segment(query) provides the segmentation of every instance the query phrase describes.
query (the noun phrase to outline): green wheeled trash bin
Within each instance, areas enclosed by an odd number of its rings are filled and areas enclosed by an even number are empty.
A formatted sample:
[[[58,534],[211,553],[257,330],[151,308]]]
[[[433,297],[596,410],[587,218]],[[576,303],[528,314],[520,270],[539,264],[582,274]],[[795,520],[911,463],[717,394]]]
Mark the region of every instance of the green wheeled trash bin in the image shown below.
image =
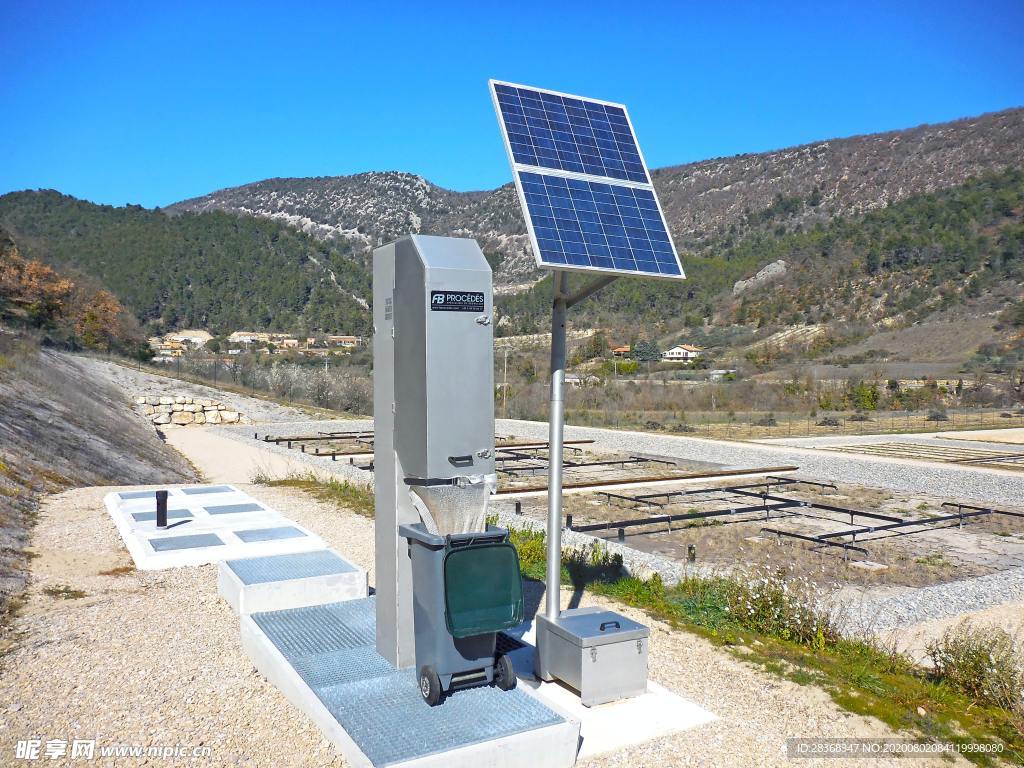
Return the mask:
[[[408,539],[412,571],[416,667],[422,696],[431,707],[440,703],[445,695],[460,688],[493,684],[504,690],[515,688],[516,679],[510,658],[496,653],[497,632],[522,624],[524,612],[522,582],[517,552],[510,542],[507,530],[488,525],[485,532],[441,536],[429,533],[424,524],[400,525],[399,534]]]

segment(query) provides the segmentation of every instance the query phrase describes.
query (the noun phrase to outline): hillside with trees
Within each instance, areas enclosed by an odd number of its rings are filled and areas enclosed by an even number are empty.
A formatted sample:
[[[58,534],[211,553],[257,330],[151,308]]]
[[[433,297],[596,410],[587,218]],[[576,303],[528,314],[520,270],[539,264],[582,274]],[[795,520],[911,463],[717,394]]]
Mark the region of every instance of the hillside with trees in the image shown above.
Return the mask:
[[[130,355],[136,354],[145,343],[134,317],[122,305],[116,297],[87,278],[74,281],[40,261],[24,258],[8,232],[0,228],[0,323],[16,329],[30,330],[50,344],[67,348],[86,348],[118,351]]]
[[[282,222],[217,212],[171,216],[136,206],[118,207],[96,205],[51,191],[13,193],[0,197],[0,225],[8,230],[25,257],[89,277],[113,292],[147,330],[202,326],[221,333],[243,328],[296,331],[319,330],[365,334],[369,320],[364,298],[369,295],[369,277],[364,269],[343,254],[343,249],[317,240]]]
[[[726,235],[712,240],[702,253],[685,258],[688,279],[684,282],[618,280],[576,311],[579,322],[603,326],[619,326],[628,318],[639,318],[643,324],[666,323],[700,328],[706,323],[763,327],[846,321],[866,324],[909,324],[956,305],[985,300],[990,309],[1020,300],[1024,278],[1024,171],[1013,169],[976,178],[954,188],[908,199],[859,216],[840,217],[790,231],[756,231],[739,238]],[[542,331],[548,321],[551,292],[550,278],[525,293],[499,299],[502,331],[509,334]],[[735,282],[756,272],[761,265],[781,260],[787,265],[783,276],[733,296]]]

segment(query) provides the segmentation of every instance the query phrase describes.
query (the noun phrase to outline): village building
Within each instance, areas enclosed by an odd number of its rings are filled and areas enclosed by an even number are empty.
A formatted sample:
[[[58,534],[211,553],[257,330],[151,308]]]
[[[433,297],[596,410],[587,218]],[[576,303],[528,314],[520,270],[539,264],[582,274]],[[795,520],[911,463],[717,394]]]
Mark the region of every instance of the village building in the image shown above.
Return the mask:
[[[688,362],[696,359],[701,356],[701,349],[695,346],[687,344],[679,344],[667,350],[662,353],[662,359],[668,361]]]

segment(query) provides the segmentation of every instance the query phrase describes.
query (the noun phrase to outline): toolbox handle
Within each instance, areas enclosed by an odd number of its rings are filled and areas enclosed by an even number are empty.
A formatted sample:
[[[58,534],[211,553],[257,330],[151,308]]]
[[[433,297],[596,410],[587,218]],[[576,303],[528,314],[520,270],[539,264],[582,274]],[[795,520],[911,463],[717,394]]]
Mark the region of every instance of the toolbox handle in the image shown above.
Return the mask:
[[[602,622],[599,627],[599,631],[605,632],[606,628],[613,627],[616,629],[621,629],[621,626],[619,622],[615,620],[609,620],[611,621]]]
[[[448,460],[454,467],[460,467],[471,466],[473,463],[473,454],[468,454],[463,456],[449,456]]]

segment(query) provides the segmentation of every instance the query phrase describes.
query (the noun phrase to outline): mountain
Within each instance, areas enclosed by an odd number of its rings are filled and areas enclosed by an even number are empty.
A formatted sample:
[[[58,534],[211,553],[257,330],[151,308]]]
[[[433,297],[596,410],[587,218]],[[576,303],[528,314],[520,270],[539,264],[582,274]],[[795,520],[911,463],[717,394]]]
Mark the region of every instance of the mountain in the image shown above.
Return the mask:
[[[678,248],[701,257],[721,247],[724,240],[764,230],[780,234],[839,216],[862,214],[917,195],[951,187],[986,172],[1024,166],[1024,110],[1019,108],[951,122],[877,134],[818,142],[783,150],[702,161],[653,171],[652,176]],[[361,261],[375,245],[410,232],[475,236],[493,263],[497,290],[505,293],[522,290],[543,276],[535,267],[515,193],[510,184],[489,192],[456,193],[436,186],[417,176],[391,171],[350,176],[268,180],[224,190],[167,207],[173,213],[219,210],[285,221],[318,238],[335,243]]]
[[[958,304],[991,314],[1020,297],[1020,222],[1024,209],[1024,108],[953,122],[655,170],[652,175],[689,276],[687,281],[618,280],[573,313],[580,322],[666,334],[710,323],[768,327],[858,321],[880,328],[913,322]],[[408,173],[376,172],[344,177],[265,180],[178,203],[163,210],[98,206],[50,191],[14,193],[0,197],[0,226],[10,231],[25,256],[86,275],[110,289],[148,327],[204,326],[218,332],[247,327],[292,330],[368,332],[369,254],[376,245],[412,231],[475,237],[494,268],[502,334],[545,331],[551,285],[535,267],[513,186],[482,192],[452,192]]]
[[[720,235],[705,252],[688,259],[688,280],[683,283],[647,280],[620,280],[603,290],[599,300],[587,302],[574,311],[583,323],[623,328],[700,328],[707,321],[719,326],[742,325],[760,328],[837,325],[856,326],[854,333],[865,334],[873,328],[903,327],[955,308],[968,315],[994,315],[1024,298],[1024,170],[1013,168],[987,173],[950,188],[910,197],[860,215],[839,216],[786,230],[753,231],[742,236]],[[550,314],[551,285],[548,277],[526,292],[501,298],[499,306],[506,318],[498,322],[514,334],[541,331]],[[757,272],[757,280],[740,280]]]
[[[56,266],[73,277],[77,273],[101,283],[118,297],[142,323],[154,328],[206,327],[217,333],[249,328],[295,331],[322,330],[364,334],[370,327],[366,299],[369,294],[369,274],[342,247],[316,239],[282,222],[217,212],[173,216],[136,206],[116,207],[96,205],[51,191],[11,193],[0,197],[0,224],[18,245],[23,256]]]
[[[371,172],[351,176],[284,179],[271,179],[216,192],[206,196],[174,204],[163,209],[168,213],[220,211],[266,218],[287,223],[316,238],[337,244],[365,264],[373,247],[412,232],[458,235],[476,238],[494,265],[500,265],[499,273],[514,279],[538,277],[513,187],[508,185],[492,192],[453,192],[439,187],[416,175],[399,172]]]

